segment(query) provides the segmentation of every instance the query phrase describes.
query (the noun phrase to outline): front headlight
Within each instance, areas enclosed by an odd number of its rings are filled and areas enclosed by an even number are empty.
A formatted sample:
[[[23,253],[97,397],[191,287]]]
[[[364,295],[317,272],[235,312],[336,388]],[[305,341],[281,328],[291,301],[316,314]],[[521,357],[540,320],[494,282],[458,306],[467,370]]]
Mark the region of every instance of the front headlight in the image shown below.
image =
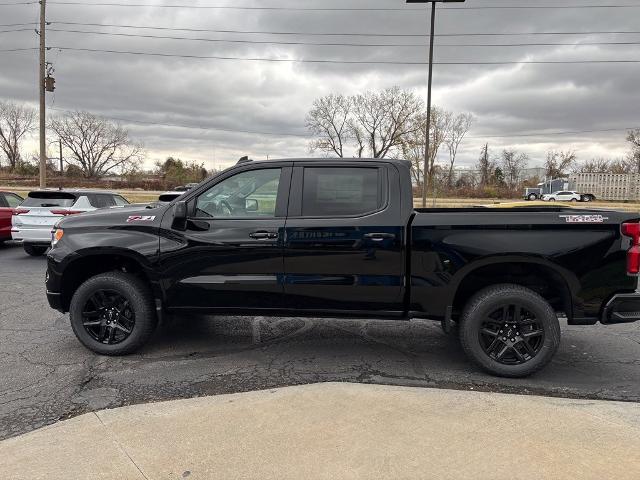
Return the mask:
[[[64,233],[63,229],[59,228],[54,228],[52,235],[52,241],[51,243],[52,247],[56,245],[63,237]]]

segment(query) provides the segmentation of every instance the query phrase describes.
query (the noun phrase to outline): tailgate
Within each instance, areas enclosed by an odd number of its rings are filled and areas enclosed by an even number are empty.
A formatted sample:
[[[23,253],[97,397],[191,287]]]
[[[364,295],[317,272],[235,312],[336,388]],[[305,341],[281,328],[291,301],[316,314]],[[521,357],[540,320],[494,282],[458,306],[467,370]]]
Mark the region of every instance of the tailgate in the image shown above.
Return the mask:
[[[18,211],[22,210],[26,212],[21,214],[14,216],[14,226],[25,229],[32,228],[40,228],[48,226],[53,227],[57,220],[64,216],[61,214],[56,214],[52,213],[52,208],[38,207],[25,207],[18,209]],[[58,207],[56,210],[69,210],[67,209],[62,209]]]

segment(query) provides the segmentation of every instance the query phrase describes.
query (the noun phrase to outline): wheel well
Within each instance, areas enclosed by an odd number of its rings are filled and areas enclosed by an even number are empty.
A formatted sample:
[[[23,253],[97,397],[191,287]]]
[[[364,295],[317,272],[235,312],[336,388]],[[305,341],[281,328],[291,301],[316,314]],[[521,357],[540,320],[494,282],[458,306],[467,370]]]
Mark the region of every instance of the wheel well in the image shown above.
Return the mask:
[[[474,270],[467,275],[458,286],[453,302],[453,311],[454,319],[460,315],[469,298],[479,291],[492,285],[507,283],[523,286],[534,291],[546,299],[557,312],[564,312],[570,319],[572,315],[572,296],[568,286],[561,274],[549,267],[539,264],[523,262],[513,262],[488,265]]]
[[[106,272],[119,271],[132,274],[142,278],[146,282],[148,279],[141,264],[129,257],[122,255],[95,255],[81,258],[75,261],[64,270],[61,287],[61,301],[65,311],[68,311],[72,296],[80,285],[89,278]]]

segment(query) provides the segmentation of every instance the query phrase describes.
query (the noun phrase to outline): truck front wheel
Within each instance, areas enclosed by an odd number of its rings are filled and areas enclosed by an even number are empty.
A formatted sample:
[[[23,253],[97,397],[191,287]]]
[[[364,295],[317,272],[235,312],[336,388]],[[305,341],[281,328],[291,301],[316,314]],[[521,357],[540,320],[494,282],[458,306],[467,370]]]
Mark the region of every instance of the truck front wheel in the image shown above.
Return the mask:
[[[124,355],[134,352],[147,342],[153,333],[157,324],[157,318],[154,306],[154,301],[148,286],[141,280],[133,275],[120,272],[110,272],[95,276],[82,283],[73,296],[70,305],[70,317],[72,329],[80,342],[90,350],[103,355]]]
[[[462,346],[468,357],[484,370],[494,375],[505,377],[525,377],[538,371],[548,364],[557,350],[560,343],[560,326],[555,312],[546,300],[532,290],[518,285],[504,284],[487,288],[474,295],[465,307],[460,323],[460,337]]]

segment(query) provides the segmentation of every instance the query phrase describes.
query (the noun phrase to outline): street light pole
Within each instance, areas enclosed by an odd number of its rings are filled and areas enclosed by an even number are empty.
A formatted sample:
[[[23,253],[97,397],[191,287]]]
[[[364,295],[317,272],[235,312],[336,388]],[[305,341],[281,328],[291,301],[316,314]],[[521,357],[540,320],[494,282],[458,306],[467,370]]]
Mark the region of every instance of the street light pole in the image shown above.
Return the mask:
[[[431,14],[430,33],[428,79],[427,104],[427,114],[425,138],[425,145],[423,171],[422,200],[422,207],[426,208],[426,201],[428,185],[427,174],[429,162],[430,139],[431,117],[432,82],[433,74],[433,59],[434,43],[435,27],[436,3],[462,3],[466,0],[406,0],[406,3],[431,3]]]
[[[427,177],[427,170],[429,162],[430,137],[431,119],[432,86],[433,70],[433,59],[434,37],[436,6],[436,1],[432,2],[430,32],[429,60],[428,75],[427,108],[426,133],[423,173],[422,203],[422,207],[426,209],[427,193],[428,186]]]

